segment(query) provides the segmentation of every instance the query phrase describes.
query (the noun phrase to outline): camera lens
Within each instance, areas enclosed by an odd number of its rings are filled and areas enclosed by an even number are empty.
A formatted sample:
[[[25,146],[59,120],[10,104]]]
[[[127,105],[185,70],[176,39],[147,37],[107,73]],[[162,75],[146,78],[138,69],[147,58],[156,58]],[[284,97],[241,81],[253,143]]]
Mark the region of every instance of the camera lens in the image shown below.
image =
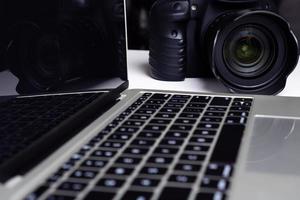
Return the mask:
[[[258,26],[254,25],[247,25],[239,27],[231,32],[225,40],[225,46],[223,50],[223,54],[226,65],[232,72],[240,76],[245,77],[251,77],[258,76],[267,71],[273,62],[276,51],[275,43],[272,35],[263,27]]]
[[[252,11],[234,12],[220,17],[211,25],[206,37],[208,48],[210,65],[213,72],[217,79],[218,79],[233,92],[257,94],[276,94],[282,90],[285,86],[287,78],[294,69],[298,61],[298,43],[287,21],[276,13],[268,11],[256,10],[258,11]]]

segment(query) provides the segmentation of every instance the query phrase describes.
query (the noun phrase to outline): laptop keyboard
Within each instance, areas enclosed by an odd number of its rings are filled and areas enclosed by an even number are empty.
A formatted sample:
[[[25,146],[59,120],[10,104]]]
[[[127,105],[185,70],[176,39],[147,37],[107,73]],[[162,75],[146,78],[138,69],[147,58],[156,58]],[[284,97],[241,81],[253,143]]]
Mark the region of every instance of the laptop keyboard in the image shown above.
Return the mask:
[[[48,96],[44,96],[15,98],[4,103],[0,104],[0,165],[30,145],[43,136],[43,135],[63,121],[91,102],[102,93],[84,93],[82,94],[54,95]]]
[[[235,98],[206,96],[176,95],[156,93],[145,93],[98,134],[87,143],[42,184],[33,192],[27,196],[26,200],[40,199],[55,200],[83,199],[88,200],[108,200],[112,199],[141,200],[155,199],[164,200],[184,199],[219,200],[226,199],[237,157],[238,151],[252,103],[252,98]]]

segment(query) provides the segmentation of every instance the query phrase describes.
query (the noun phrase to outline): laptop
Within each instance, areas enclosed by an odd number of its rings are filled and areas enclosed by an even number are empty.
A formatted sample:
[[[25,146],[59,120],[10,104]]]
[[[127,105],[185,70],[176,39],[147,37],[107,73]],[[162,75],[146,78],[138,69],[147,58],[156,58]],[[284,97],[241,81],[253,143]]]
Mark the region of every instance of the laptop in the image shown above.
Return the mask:
[[[1,45],[8,44],[2,54],[5,64],[0,75],[1,98],[0,111],[1,123],[0,199],[7,200],[99,200],[118,199],[135,200],[182,200],[186,199],[215,200],[236,200],[297,199],[300,193],[298,189],[300,182],[299,174],[300,164],[299,156],[300,102],[299,98],[228,94],[209,94],[171,91],[127,90],[125,27],[124,4],[122,0],[83,1],[79,0],[67,1],[10,0],[1,2],[8,17],[3,20],[15,25],[6,36],[13,39],[1,41]],[[107,36],[100,42],[106,48],[101,50],[92,36],[99,31]],[[70,73],[67,77],[60,71],[53,70],[58,66],[71,71],[80,69],[81,75]],[[43,67],[38,76],[28,76],[28,71],[35,72],[39,66]],[[33,60],[36,47],[42,59]],[[41,75],[52,78],[44,81]],[[98,20],[96,25],[89,20]],[[86,73],[88,68],[94,73]],[[104,57],[96,52],[105,53]],[[98,66],[96,70],[90,66]],[[99,24],[104,25],[99,30]]]

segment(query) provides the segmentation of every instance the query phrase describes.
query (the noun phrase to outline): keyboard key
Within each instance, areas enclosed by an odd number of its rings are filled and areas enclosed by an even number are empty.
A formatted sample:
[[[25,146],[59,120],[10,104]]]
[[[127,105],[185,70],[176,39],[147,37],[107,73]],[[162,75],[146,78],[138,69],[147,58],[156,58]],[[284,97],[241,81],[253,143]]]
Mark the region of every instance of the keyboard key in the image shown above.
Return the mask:
[[[163,94],[155,93],[157,94],[153,94],[150,98],[151,99],[166,100],[170,98],[172,96],[169,94]]]
[[[193,135],[198,136],[215,136],[217,132],[214,130],[206,130],[198,129],[194,131],[193,134]]]
[[[81,191],[88,185],[84,183],[82,183],[68,182],[67,180],[67,182],[63,182],[58,188],[60,190],[72,191],[76,192]]]
[[[187,145],[185,149],[185,151],[201,152],[207,152],[209,150],[209,146],[205,146],[197,144],[190,144],[192,145]]]
[[[112,200],[115,195],[115,193],[107,192],[106,192],[93,191],[89,193],[84,199],[85,200],[101,200],[99,199],[104,200]]]
[[[150,116],[148,115],[133,115],[129,118],[132,120],[144,120],[142,121],[148,120]]]
[[[224,116],[224,112],[206,112],[205,111],[204,116],[209,117],[223,117]]]
[[[166,173],[167,169],[168,168],[156,167],[143,167],[140,173],[140,174],[151,175],[164,175]]]
[[[196,200],[225,200],[225,196],[226,197],[223,193],[219,192],[215,192],[217,193],[200,193],[196,196]]]
[[[222,118],[216,117],[203,117],[201,120],[202,123],[208,123],[206,122],[213,123],[218,123],[222,122]]]
[[[249,112],[250,111],[250,107],[244,106],[238,106],[240,107],[233,106],[235,107],[231,107],[230,110],[231,111],[247,112]]]
[[[187,132],[174,131],[170,131],[166,133],[165,138],[173,138],[186,139],[184,138],[188,137],[189,133]]]
[[[191,108],[205,108],[206,106],[206,104],[198,103],[189,103],[189,105],[188,103],[186,107]]]
[[[211,102],[210,105],[211,106],[228,106],[230,104],[231,100],[231,98],[227,97],[214,97]]]
[[[159,146],[154,150],[154,154],[162,154],[173,155],[177,153],[179,149],[175,148],[159,147]]]
[[[155,124],[164,125],[168,125],[171,121],[172,120],[162,119],[154,119],[150,121],[149,124]]]
[[[144,130],[149,131],[164,131],[166,128],[166,126],[158,125],[147,125],[144,129]]]
[[[192,128],[192,126],[188,125],[172,125],[170,129],[170,130],[177,131],[190,131]]]
[[[229,111],[228,116],[233,117],[246,117],[250,114],[247,112],[230,112]]]
[[[130,147],[128,148],[123,152],[127,154],[137,155],[141,155],[141,156],[146,154],[147,153],[149,149],[140,148],[136,147]]]
[[[249,102],[249,103],[253,102],[253,99],[249,98],[236,98],[235,97],[234,102]]]
[[[160,181],[161,180],[149,178],[137,178],[133,181],[132,185],[137,186],[151,188],[149,187],[154,187],[158,186],[158,185]]]
[[[163,113],[159,113],[155,115],[155,118],[172,119],[176,116],[176,114],[164,113]]]
[[[127,191],[123,197],[122,196],[122,200],[150,200],[152,196],[152,193],[150,192],[145,192],[131,191]]]
[[[211,112],[215,111],[224,112],[228,109],[225,107],[208,107],[207,110],[209,111],[213,111]]]
[[[135,126],[139,127],[143,125],[145,123],[141,121],[137,121],[129,120],[127,122],[126,120],[123,124],[123,126]]]
[[[220,177],[228,178],[232,175],[233,171],[233,167],[231,165],[225,164],[210,163],[207,168],[205,174],[206,175]]]
[[[75,198],[70,196],[58,195],[51,195],[47,197],[46,200],[74,200]]]
[[[226,124],[246,124],[247,120],[247,118],[243,117],[227,117],[225,121]]]
[[[207,96],[196,96],[192,98],[191,101],[192,102],[204,103],[208,103],[210,101],[211,97]]]
[[[124,146],[125,142],[119,142],[107,141],[103,143],[99,146],[101,147],[108,148],[114,148],[118,149]]]
[[[181,118],[185,118],[196,119],[200,116],[200,114],[192,113],[183,113],[185,112],[181,113],[179,117]]]
[[[168,113],[175,114],[179,112],[180,110],[181,109],[171,108],[163,108],[158,112],[163,113]]]
[[[173,158],[168,157],[156,156],[151,156],[148,160],[147,162],[153,164],[162,164],[166,165],[172,163],[173,159]]]
[[[97,172],[88,170],[77,170],[75,171],[71,174],[72,179],[73,178],[86,179],[93,179],[97,174]]]
[[[203,112],[203,109],[201,108],[186,108],[182,111],[185,113],[199,114]]]
[[[161,106],[162,105],[152,104],[145,104],[140,108],[145,109],[151,109],[155,110],[160,108]]]
[[[135,169],[123,167],[112,167],[105,173],[115,175],[130,175],[133,171]]]
[[[175,146],[179,146],[183,144],[184,140],[178,139],[163,139],[160,143],[160,145]]]
[[[180,119],[182,118],[178,119],[174,122],[177,124],[183,124],[192,125],[197,121],[193,119]]]
[[[163,107],[168,108],[177,108],[181,109],[182,108],[184,104],[178,103],[168,103]]]
[[[81,165],[83,167],[89,167],[99,169],[103,168],[107,163],[107,161],[100,160],[88,159],[84,161]]]
[[[119,188],[124,184],[125,180],[122,180],[114,178],[104,178],[100,179],[96,185],[100,187],[113,188]]]
[[[130,164],[137,165],[141,160],[141,158],[130,157],[122,156],[123,157],[119,157],[116,161],[116,163],[121,164],[128,164],[132,165]]]
[[[178,183],[189,184],[190,182],[190,184],[195,182],[196,178],[196,176],[188,175],[171,175],[168,180],[169,182]]]
[[[198,126],[198,128],[203,129],[217,129],[219,126],[219,124],[211,123],[199,123]]]
[[[200,145],[206,143],[212,143],[213,139],[212,138],[200,137],[192,137],[189,142],[191,143],[200,144]]]
[[[244,130],[245,127],[242,125],[224,125],[222,129],[216,145],[211,158],[211,162],[233,163],[237,162],[236,161],[237,156]]]
[[[140,138],[157,139],[155,138],[157,138],[161,136],[161,133],[159,132],[151,132],[143,131],[137,136]]]
[[[155,110],[147,109],[140,109],[136,111],[135,114],[142,114],[151,115],[156,112]]]
[[[196,162],[204,161],[205,157],[204,155],[192,154],[185,153],[181,155],[180,160],[185,161],[198,161]]]
[[[179,163],[181,164],[177,164],[174,169],[178,171],[191,172],[199,172],[201,169],[201,165],[197,164],[183,164]]]
[[[229,186],[229,182],[227,180],[223,179],[215,179],[207,177],[204,177],[201,183],[201,188],[206,188],[213,189],[221,191],[223,191],[227,190]]]
[[[115,133],[113,134],[107,139],[112,140],[122,140],[126,141],[130,139],[133,135],[131,133],[127,134],[129,133]]]
[[[95,150],[92,154],[92,156],[96,157],[109,158],[113,157],[116,153],[115,151],[105,150]]]
[[[166,101],[163,100],[151,99],[147,101],[146,100],[146,104],[154,104],[161,105]]]
[[[139,128],[129,127],[121,127],[117,129],[116,132],[121,133],[133,133],[137,132]]]
[[[170,187],[165,187],[160,195],[159,200],[174,200],[176,199],[181,200],[188,199],[189,195],[191,191],[191,189],[185,188]]]
[[[132,145],[136,146],[140,146],[151,147],[155,142],[154,140],[140,139],[136,139],[132,141],[131,144]]]

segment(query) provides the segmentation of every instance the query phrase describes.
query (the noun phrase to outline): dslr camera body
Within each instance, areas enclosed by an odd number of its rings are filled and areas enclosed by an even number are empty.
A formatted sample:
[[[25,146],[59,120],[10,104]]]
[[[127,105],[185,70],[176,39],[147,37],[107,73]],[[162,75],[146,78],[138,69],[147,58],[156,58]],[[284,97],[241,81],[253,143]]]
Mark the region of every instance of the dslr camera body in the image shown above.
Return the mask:
[[[277,13],[277,1],[273,0],[157,0],[151,9],[150,18],[150,49],[149,62],[151,66],[151,76],[159,80],[174,81],[180,81],[187,77],[209,77],[214,76],[227,86],[233,92],[263,94],[275,94],[281,91],[285,86],[286,80],[297,64],[298,60],[298,42],[287,21]]]

